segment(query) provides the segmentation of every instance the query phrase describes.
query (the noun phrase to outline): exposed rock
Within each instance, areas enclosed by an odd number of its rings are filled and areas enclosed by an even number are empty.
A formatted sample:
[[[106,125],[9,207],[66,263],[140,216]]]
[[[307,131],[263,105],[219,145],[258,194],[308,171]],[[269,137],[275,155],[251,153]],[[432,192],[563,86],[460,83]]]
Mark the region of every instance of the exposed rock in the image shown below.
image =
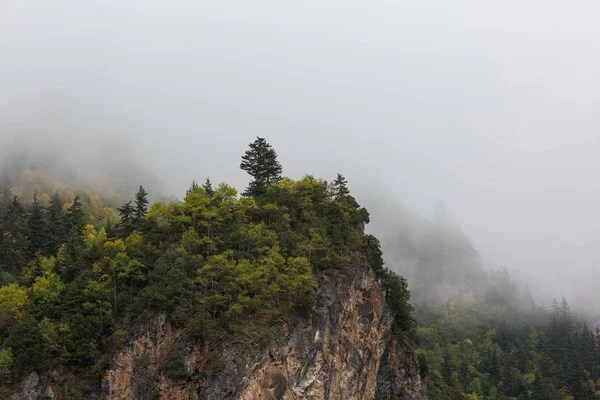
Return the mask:
[[[38,374],[34,371],[29,374],[23,381],[21,384],[21,389],[20,393],[15,394],[11,396],[11,400],[37,400],[41,396],[42,390],[40,387],[40,380]]]
[[[370,267],[362,262],[355,269],[344,274],[340,272],[321,275],[313,317],[291,326],[282,325],[277,329],[275,337],[267,349],[261,348],[258,343],[252,346],[238,344],[225,346],[220,343],[197,343],[172,326],[166,315],[161,314],[143,324],[133,327],[127,337],[126,346],[115,356],[103,379],[101,392],[86,399],[137,400],[216,400],[239,399],[244,400],[315,399],[372,400],[377,392],[382,400],[405,398],[419,400],[427,399],[426,389],[419,375],[419,363],[408,342],[397,342],[393,336],[391,315]],[[69,390],[76,386],[76,376],[53,370],[51,381],[42,383],[34,371],[23,381],[20,393],[13,395],[11,400],[64,399],[74,398]],[[185,367],[190,378],[184,381],[173,380],[166,374],[165,363],[173,346],[178,340],[185,344]],[[219,355],[217,369],[210,353]]]
[[[104,397],[108,399],[199,399],[214,400],[237,399],[248,400],[271,399],[357,399],[372,400],[378,391],[383,400],[402,395],[407,399],[427,399],[426,390],[419,375],[419,364],[408,343],[398,343],[391,335],[392,320],[378,284],[368,266],[361,263],[353,274],[342,277],[330,275],[321,276],[314,317],[291,327],[281,326],[268,349],[238,345],[223,347],[217,346],[223,369],[217,374],[208,374],[211,344],[198,345],[186,339],[187,349],[186,366],[190,379],[185,382],[174,381],[166,376],[162,368],[172,346],[182,333],[172,327],[165,315],[160,315],[132,334],[127,346],[115,357],[103,380]]]

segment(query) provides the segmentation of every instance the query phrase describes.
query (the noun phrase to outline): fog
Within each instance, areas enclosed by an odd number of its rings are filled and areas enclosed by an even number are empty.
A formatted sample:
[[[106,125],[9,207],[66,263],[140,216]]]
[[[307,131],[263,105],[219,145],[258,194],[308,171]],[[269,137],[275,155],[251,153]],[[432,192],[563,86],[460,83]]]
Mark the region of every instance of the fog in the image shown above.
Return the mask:
[[[600,259],[600,167],[599,150],[600,56],[595,46],[600,30],[600,4],[592,1],[469,2],[317,1],[143,1],[89,0],[25,1],[3,0],[0,6],[0,140],[10,154],[15,146],[48,153],[80,166],[141,165],[149,174],[134,174],[143,184],[153,174],[166,194],[182,195],[193,179],[225,181],[242,190],[249,178],[238,168],[241,154],[256,136],[264,136],[277,150],[286,175],[296,178],[308,173],[331,180],[338,171],[347,177],[356,196],[380,222],[395,207],[405,206],[429,218],[436,203],[442,200],[453,219],[472,238],[487,267],[506,266],[516,274],[535,281],[537,287],[573,296],[592,273],[590,265]],[[392,220],[389,225],[372,227],[375,232],[394,232]]]

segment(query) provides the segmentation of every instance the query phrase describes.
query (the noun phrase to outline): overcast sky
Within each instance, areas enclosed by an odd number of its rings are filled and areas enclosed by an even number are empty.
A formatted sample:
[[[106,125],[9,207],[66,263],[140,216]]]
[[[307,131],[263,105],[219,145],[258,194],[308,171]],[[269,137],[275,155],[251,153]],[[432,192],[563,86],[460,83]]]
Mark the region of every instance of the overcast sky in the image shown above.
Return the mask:
[[[472,237],[487,263],[530,273],[546,271],[541,283],[550,283],[570,274],[583,274],[592,260],[600,260],[600,112],[600,3],[593,1],[333,1],[299,1],[1,0],[0,5],[0,134],[5,141],[49,143],[79,153],[72,158],[102,156],[103,162],[110,162],[113,148],[132,156],[160,178],[167,191],[181,195],[192,179],[213,178],[243,188],[248,177],[238,168],[241,154],[257,135],[266,137],[278,151],[286,175],[297,178],[307,172],[330,180],[339,171],[363,191],[373,181],[416,212],[429,217],[436,202],[443,201],[455,221]],[[371,213],[384,211],[372,206]]]

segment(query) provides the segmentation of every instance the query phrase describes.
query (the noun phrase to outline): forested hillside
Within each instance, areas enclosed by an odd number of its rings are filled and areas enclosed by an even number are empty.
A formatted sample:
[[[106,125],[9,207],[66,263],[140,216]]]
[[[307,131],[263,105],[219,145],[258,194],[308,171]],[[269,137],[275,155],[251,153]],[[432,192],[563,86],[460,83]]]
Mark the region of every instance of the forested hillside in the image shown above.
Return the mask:
[[[486,271],[469,239],[458,226],[450,222],[443,208],[439,207],[432,221],[404,212],[406,224],[398,224],[395,239],[389,236],[384,244],[386,262],[407,276],[415,304],[415,317],[419,326],[417,335],[422,363],[422,374],[427,382],[429,397],[433,399],[453,398],[458,399],[595,399],[600,397],[600,331],[571,310],[567,299],[556,293],[557,300],[549,307],[536,304],[526,282],[516,282],[505,268],[499,271]]]
[[[226,368],[221,351],[235,344],[266,350],[283,327],[320,319],[314,308],[321,286],[358,281],[356,265],[368,265],[382,289],[393,318],[393,332],[399,343],[418,342],[420,369],[431,399],[597,399],[600,395],[600,331],[572,311],[564,298],[548,307],[537,305],[525,282],[514,282],[507,270],[487,272],[469,238],[439,204],[431,222],[403,208],[391,215],[396,233],[385,237],[383,255],[377,237],[363,233],[370,215],[350,193],[346,179],[340,174],[330,183],[308,175],[298,180],[283,177],[276,152],[264,139],[258,138],[243,156],[240,167],[253,178],[242,195],[225,183],[214,185],[210,179],[192,183],[182,200],[151,203],[146,189],[140,185],[136,193],[123,193],[104,181],[105,192],[62,181],[48,172],[26,163],[5,173],[0,195],[0,374],[2,399],[12,395],[33,370],[50,382],[60,398],[80,398],[100,393],[103,378],[112,361],[134,337],[130,330],[162,315],[179,334],[155,368],[172,382],[183,385],[193,379],[189,371],[189,343],[211,344],[202,375],[215,378]],[[406,280],[383,266],[383,256],[390,268],[408,277],[413,296],[412,307]],[[143,398],[161,398],[159,387],[148,387]],[[364,346],[372,343],[361,336]],[[389,386],[377,384],[378,390]]]
[[[344,177],[340,174],[331,184],[308,175],[297,181],[281,177],[282,169],[274,149],[259,137],[242,158],[241,168],[251,175],[252,181],[241,197],[230,185],[193,182],[182,202],[149,204],[147,191],[141,186],[135,195],[114,210],[103,205],[104,196],[60,183],[37,170],[24,170],[13,183],[6,182],[2,192],[0,216],[1,237],[0,242],[0,373],[2,397],[10,396],[25,375],[32,371],[52,377],[70,371],[77,376],[76,382],[60,389],[73,399],[99,391],[101,378],[111,359],[123,347],[129,327],[164,312],[171,324],[199,342],[215,341],[221,344],[245,342],[268,346],[278,326],[311,317],[320,275],[327,271],[339,271],[338,279],[348,279],[348,268],[363,258],[370,263],[393,312],[395,334],[399,337],[413,337],[415,329],[406,281],[383,267],[378,239],[363,233],[370,216],[351,195]],[[184,344],[175,342],[161,367],[172,380],[186,381],[189,377],[184,362]],[[217,374],[223,367],[218,350],[213,350],[206,373]]]

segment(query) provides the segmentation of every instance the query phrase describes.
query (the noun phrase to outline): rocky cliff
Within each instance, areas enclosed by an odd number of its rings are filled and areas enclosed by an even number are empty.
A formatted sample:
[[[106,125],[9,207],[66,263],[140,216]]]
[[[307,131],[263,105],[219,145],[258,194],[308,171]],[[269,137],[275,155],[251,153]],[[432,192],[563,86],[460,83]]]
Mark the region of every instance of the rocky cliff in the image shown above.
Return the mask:
[[[343,278],[324,275],[321,279],[314,317],[293,327],[282,326],[272,344],[265,350],[240,346],[225,347],[219,350],[221,371],[215,374],[207,373],[211,343],[201,346],[188,342],[186,361],[187,371],[192,378],[187,382],[177,382],[165,377],[160,368],[173,344],[182,332],[172,328],[165,315],[160,315],[132,336],[128,344],[115,358],[104,379],[104,397],[111,399],[143,399],[155,397],[165,399],[324,399],[373,399],[378,391],[383,400],[398,396],[410,399],[425,399],[427,394],[420,377],[418,362],[407,344],[397,342],[391,335],[391,318],[378,284],[374,278],[370,268],[363,264],[356,267],[356,272]]]
[[[381,399],[427,399],[426,388],[419,375],[419,363],[408,343],[398,341],[393,337],[391,316],[380,288],[371,270],[364,262],[356,266],[356,270],[344,275],[327,274],[320,277],[318,296],[313,317],[293,326],[280,326],[268,347],[214,343],[198,344],[173,327],[164,313],[134,328],[129,334],[124,348],[115,356],[103,378],[102,391],[96,398],[117,399],[205,399],[210,400],[233,399],[253,400],[264,399],[360,399],[373,400],[377,393]],[[172,380],[165,371],[165,362],[176,340],[185,344],[185,367],[190,378],[186,380]],[[46,389],[35,388],[34,382],[28,382],[27,394],[38,393],[54,398],[61,398],[51,382]],[[25,391],[20,395],[15,395],[15,399],[38,398],[24,395]]]

